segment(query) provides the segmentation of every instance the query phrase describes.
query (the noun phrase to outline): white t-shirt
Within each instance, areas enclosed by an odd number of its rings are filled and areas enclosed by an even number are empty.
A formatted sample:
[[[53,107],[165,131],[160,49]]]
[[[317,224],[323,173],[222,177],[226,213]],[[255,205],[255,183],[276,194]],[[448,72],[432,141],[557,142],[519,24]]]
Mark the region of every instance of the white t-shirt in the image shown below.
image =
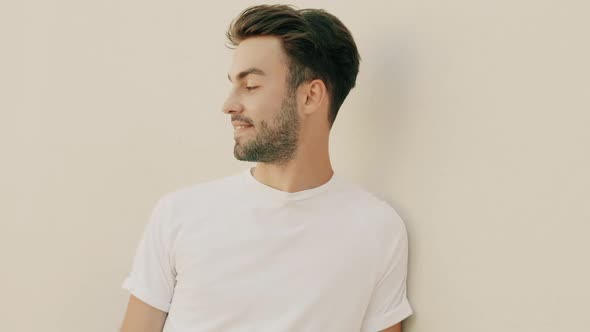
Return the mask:
[[[413,314],[406,292],[408,244],[405,224],[390,204],[335,174],[322,186],[292,193],[279,190],[259,182],[249,168],[229,176],[187,186],[163,195],[156,204],[137,247],[130,273],[121,286],[149,305],[168,313],[163,332],[307,332],[376,332],[395,324]]]

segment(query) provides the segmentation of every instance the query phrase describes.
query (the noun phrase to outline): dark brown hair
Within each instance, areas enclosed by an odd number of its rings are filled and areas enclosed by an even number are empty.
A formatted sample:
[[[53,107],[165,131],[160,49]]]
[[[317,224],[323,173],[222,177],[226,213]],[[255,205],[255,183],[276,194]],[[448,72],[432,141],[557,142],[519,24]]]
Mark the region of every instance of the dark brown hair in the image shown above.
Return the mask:
[[[250,37],[263,36],[275,36],[281,39],[284,50],[288,58],[288,84],[291,94],[300,84],[316,79],[320,79],[324,82],[330,96],[330,108],[328,120],[331,128],[339,110],[350,90],[354,87],[359,69],[360,56],[353,38],[350,32],[338,18],[322,9],[294,9],[292,5],[276,5],[258,5],[247,8],[235,19],[231,22],[226,35],[232,46],[238,46],[240,42]]]

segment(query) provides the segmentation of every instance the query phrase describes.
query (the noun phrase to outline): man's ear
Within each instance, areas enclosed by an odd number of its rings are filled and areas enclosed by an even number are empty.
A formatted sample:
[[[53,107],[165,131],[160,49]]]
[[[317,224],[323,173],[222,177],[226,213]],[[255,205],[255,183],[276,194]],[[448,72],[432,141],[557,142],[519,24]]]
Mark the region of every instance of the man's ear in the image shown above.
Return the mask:
[[[320,109],[323,103],[327,102],[328,98],[327,89],[324,83],[321,79],[315,79],[304,85],[302,91],[303,96],[302,97],[303,102],[302,106],[304,114],[308,115],[313,113]]]

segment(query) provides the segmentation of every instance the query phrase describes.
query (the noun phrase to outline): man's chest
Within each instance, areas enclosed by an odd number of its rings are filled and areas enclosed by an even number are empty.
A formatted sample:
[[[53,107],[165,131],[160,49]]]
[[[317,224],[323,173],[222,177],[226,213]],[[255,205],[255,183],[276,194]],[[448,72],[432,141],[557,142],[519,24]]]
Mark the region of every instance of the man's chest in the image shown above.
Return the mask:
[[[304,307],[324,306],[328,304],[359,302],[350,306],[360,308],[368,300],[373,287],[376,258],[369,234],[344,224],[339,228],[319,220],[296,220],[274,217],[270,219],[258,218],[254,220],[248,218],[201,221],[201,227],[189,228],[179,237],[174,250],[177,275],[173,301],[173,307],[186,312],[198,313],[204,319],[224,316],[228,314],[267,317],[284,314],[293,305]]]

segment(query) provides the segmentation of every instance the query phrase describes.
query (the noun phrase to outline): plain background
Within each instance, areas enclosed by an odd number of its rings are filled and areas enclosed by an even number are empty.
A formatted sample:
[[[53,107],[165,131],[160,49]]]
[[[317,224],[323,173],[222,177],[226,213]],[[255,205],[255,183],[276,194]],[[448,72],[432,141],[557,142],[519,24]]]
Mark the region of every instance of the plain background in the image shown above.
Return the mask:
[[[331,157],[335,171],[375,193],[393,205],[407,225],[410,244],[408,295],[415,312],[404,324],[405,332],[582,331],[590,327],[590,87],[589,6],[586,1],[428,1],[291,1],[299,8],[324,8],[340,18],[356,38],[362,59],[357,83],[339,113],[331,135]],[[117,331],[130,295],[121,288],[151,208],[162,194],[184,186],[228,175],[252,165],[233,159],[233,129],[220,108],[231,86],[227,79],[232,54],[224,35],[230,21],[253,1],[220,1],[216,2],[123,0],[91,1],[4,1],[0,6],[0,149],[1,290],[0,319],[3,331]]]

